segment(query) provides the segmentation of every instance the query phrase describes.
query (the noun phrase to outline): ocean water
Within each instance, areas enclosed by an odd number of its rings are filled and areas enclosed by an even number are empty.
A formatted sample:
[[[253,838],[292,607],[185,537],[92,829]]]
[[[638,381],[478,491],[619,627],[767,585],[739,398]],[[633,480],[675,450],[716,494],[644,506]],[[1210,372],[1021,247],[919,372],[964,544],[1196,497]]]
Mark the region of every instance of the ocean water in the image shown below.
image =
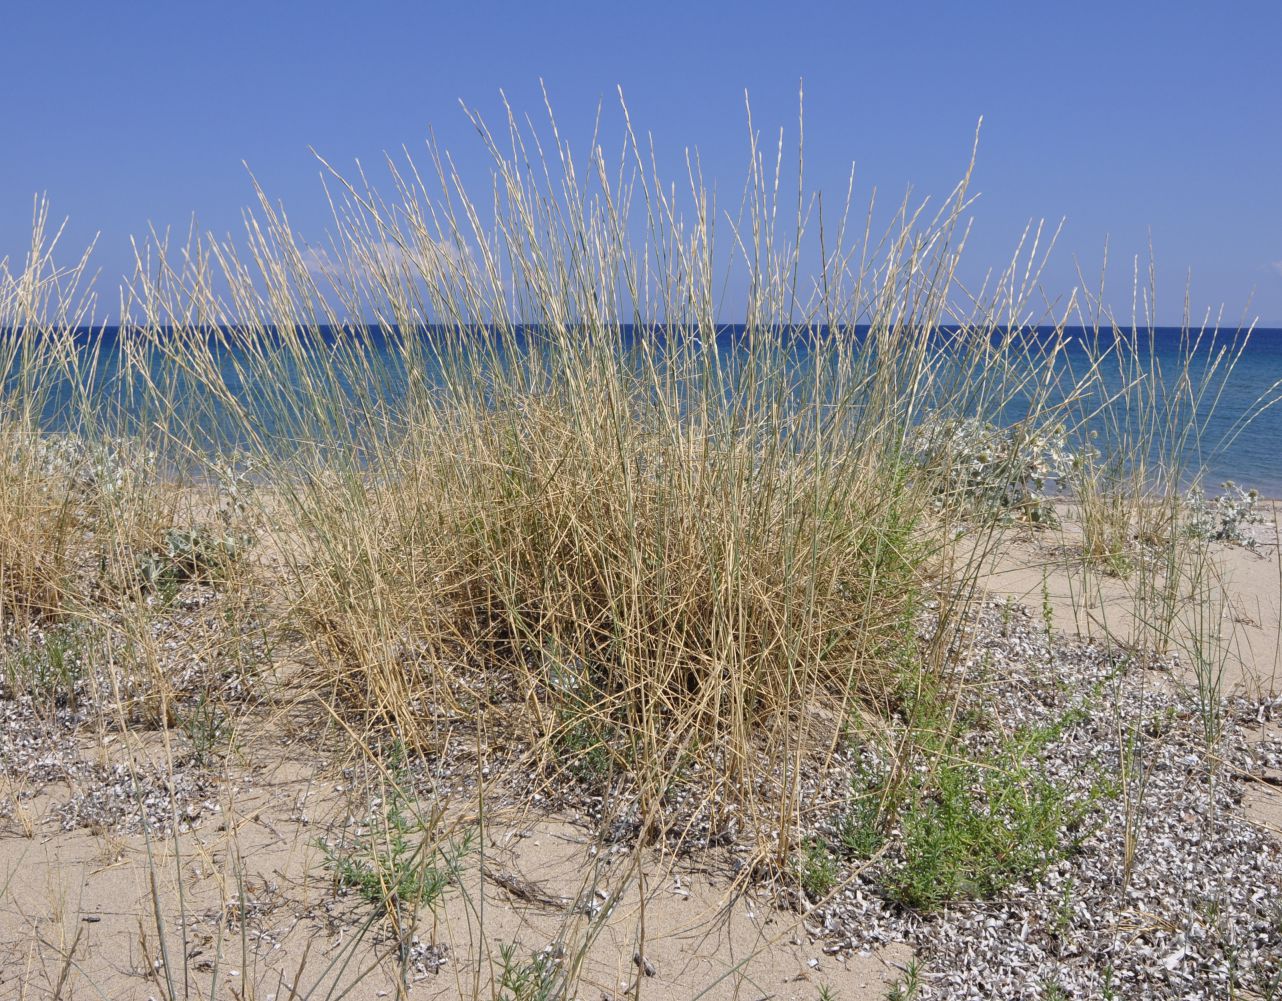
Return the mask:
[[[1078,373],[1085,369],[1088,357],[1103,357],[1101,387],[1120,395],[1138,367],[1157,376],[1152,381],[1168,400],[1178,395],[1181,384],[1191,384],[1197,397],[1196,416],[1185,406],[1176,407],[1177,418],[1167,429],[1168,434],[1183,441],[1183,466],[1203,470],[1207,493],[1216,493],[1220,483],[1228,480],[1272,498],[1282,498],[1282,328],[1258,328],[1241,342],[1225,335],[1195,343],[1186,342],[1178,328],[1158,328],[1133,340],[1135,365],[1120,373],[1108,350],[1111,339],[1080,328],[1066,329],[1066,352],[1056,365]],[[1099,426],[1100,439],[1108,438],[1108,427]]]
[[[1028,370],[1050,381],[1052,402],[1086,371],[1092,358],[1102,358],[1096,395],[1077,402],[1072,412],[1087,415],[1124,390],[1138,370],[1157,375],[1147,383],[1156,388],[1159,407],[1179,397],[1182,381],[1208,386],[1193,411],[1182,405],[1165,431],[1181,441],[1185,467],[1204,469],[1208,492],[1215,492],[1220,482],[1230,480],[1270,497],[1282,497],[1282,403],[1274,405],[1282,396],[1282,329],[1256,329],[1238,351],[1238,340],[1225,335],[1192,346],[1177,328],[1159,328],[1128,339],[1134,353],[1117,351],[1110,334],[1070,327],[1065,333],[1064,350],[1051,361],[1044,350],[1053,340],[1053,332],[1022,330],[1017,335],[1033,361]],[[349,413],[368,417],[373,428],[377,415],[365,411],[392,406],[409,383],[405,353],[392,343],[410,337],[431,338],[431,331],[387,333],[371,327],[322,331],[310,337],[318,352],[353,351],[369,363],[347,367],[371,373],[380,384],[373,387],[347,382],[336,388],[349,403]],[[109,327],[77,332],[76,349],[86,361],[95,400],[124,425],[145,425],[156,418],[144,393],[122,394],[120,378],[124,352],[118,330]],[[269,431],[274,411],[289,405],[288,385],[255,386],[245,378],[236,351],[225,338],[210,334],[210,346],[226,384],[245,399],[261,425]],[[230,443],[227,432],[237,423],[202,396],[198,386],[178,373],[168,372],[166,396],[184,401],[189,410],[184,419],[193,433]],[[75,391],[66,384],[48,388],[45,419],[50,429],[67,429]],[[1105,417],[1094,421],[1098,444],[1106,446],[1131,418],[1115,402]],[[717,347],[733,368],[733,358],[744,350],[744,328],[728,325],[718,330]],[[1013,424],[1027,408],[1023,398],[1015,392],[1000,419]],[[525,328],[509,341],[509,353],[519,352],[537,336],[537,328]],[[804,368],[808,355],[804,336],[792,340],[790,364]],[[932,334],[947,351],[956,332],[944,330]],[[6,397],[19,391],[10,372],[3,380]],[[621,333],[621,349],[626,351],[634,339],[626,327]],[[862,339],[866,331],[856,327],[849,335]],[[1119,367],[1119,356],[1132,361]]]
[[[1282,498],[1282,329],[1270,328],[1253,331],[1231,373],[1224,381],[1225,392],[1215,403],[1214,410],[1207,419],[1201,442],[1202,454],[1190,457],[1205,460],[1208,486],[1227,480],[1258,490],[1267,497]],[[1158,337],[1158,361],[1163,363],[1167,381],[1179,371],[1178,335],[1171,331],[1167,338]],[[1204,400],[1202,411],[1210,409],[1212,400]],[[1204,367],[1207,359],[1204,353],[1198,366]]]

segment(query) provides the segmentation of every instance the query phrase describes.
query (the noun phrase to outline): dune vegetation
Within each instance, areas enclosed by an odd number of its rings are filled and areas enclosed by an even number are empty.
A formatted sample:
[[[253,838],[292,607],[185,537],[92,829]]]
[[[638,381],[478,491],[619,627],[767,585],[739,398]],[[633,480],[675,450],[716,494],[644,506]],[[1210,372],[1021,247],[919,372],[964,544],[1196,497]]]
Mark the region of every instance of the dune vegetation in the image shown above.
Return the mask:
[[[1179,371],[1160,370],[1148,317],[1115,318],[1091,289],[1047,307],[1037,276],[1054,239],[1037,227],[982,289],[960,279],[970,205],[969,172],[944,200],[863,214],[805,189],[803,157],[785,169],[783,147],[754,140],[742,193],[718,206],[694,167],[674,185],[624,114],[622,153],[574,155],[554,125],[474,123],[493,160],[493,188],[469,191],[445,150],[388,162],[384,185],[323,165],[333,220],[328,245],[309,245],[262,191],[239,240],[155,235],[137,243],[137,270],[121,285],[119,330],[94,327],[101,298],[87,254],[67,264],[40,203],[29,256],[0,270],[0,699],[23,724],[96,740],[97,767],[121,767],[121,802],[83,823],[143,839],[150,910],[128,934],[142,943],[137,975],[163,997],[336,997],[385,975],[406,995],[436,952],[448,908],[470,915],[466,947],[453,938],[451,990],[513,999],[589,996],[590,954],[615,906],[693,859],[724,873],[727,898],[750,892],[802,917],[869,872],[891,906],[919,916],[1037,882],[1118,816],[1127,868],[1143,865],[1147,715],[1126,717],[1122,674],[1179,654],[1208,763],[1232,714],[1222,683],[1227,639],[1211,606],[1217,552],[1262,515],[1252,494],[1190,495],[1207,415],[1223,401],[1249,332],[1186,323]],[[354,901],[352,963],[295,952],[281,981],[253,956],[242,853],[226,852],[213,945],[197,960],[182,838],[200,830],[229,775],[288,750],[362,795],[358,823],[298,837],[315,850],[314,894]],[[1115,659],[1082,706],[1014,726],[974,703],[977,628],[1047,643],[1039,684],[1055,682],[1057,637],[1050,610],[992,604],[989,564],[1013,536],[1057,540],[1042,575],[1073,573],[1073,602],[1088,608],[1105,585],[1121,593],[1134,629],[1103,639]],[[491,850],[501,833],[570,814],[591,852],[557,927],[541,952],[486,932],[485,880],[527,900],[543,891],[498,871]],[[1078,721],[1113,708],[1090,787],[1071,788],[1042,766],[1042,753]],[[92,951],[75,930],[59,939],[29,930],[50,993],[95,994]],[[5,817],[29,838],[43,829],[36,781],[7,774]],[[1264,997],[1281,931],[1224,981]],[[645,903],[633,916],[635,992],[645,983]],[[932,959],[926,949],[891,991],[917,991]],[[748,294],[727,333],[727,271]],[[710,982],[732,983],[739,959]]]

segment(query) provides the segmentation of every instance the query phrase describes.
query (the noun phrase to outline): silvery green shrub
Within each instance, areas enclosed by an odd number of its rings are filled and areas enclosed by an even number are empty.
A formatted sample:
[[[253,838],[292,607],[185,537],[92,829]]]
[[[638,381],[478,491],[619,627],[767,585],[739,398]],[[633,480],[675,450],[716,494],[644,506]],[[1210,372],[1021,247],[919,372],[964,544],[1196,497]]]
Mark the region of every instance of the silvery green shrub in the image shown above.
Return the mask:
[[[250,542],[247,537],[216,533],[204,528],[189,529],[171,529],[166,532],[163,548],[142,554],[137,560],[138,582],[144,589],[166,591],[190,581],[212,584],[224,579],[234,563],[242,557]]]
[[[1255,489],[1243,489],[1230,480],[1221,484],[1222,494],[1214,499],[1208,498],[1200,486],[1193,487],[1185,497],[1186,518],[1185,530],[1194,537],[1240,545],[1253,550],[1257,544],[1256,538],[1243,530],[1246,525],[1263,523],[1263,517],[1257,509],[1258,493]]]
[[[1068,447],[1066,430],[1059,424],[1031,431],[1021,428],[1003,428],[974,417],[926,420],[911,432],[906,449],[917,469],[934,479],[936,507],[961,508],[993,515],[1005,520],[1021,519],[1040,525],[1054,522],[1054,513],[1047,496],[1048,481],[1060,488],[1081,466],[1081,456]]]
[[[49,433],[18,437],[11,445],[9,461],[34,471],[50,483],[65,484],[79,496],[97,495],[108,498],[120,492],[127,481],[130,464],[150,466],[156,457],[152,452],[127,453],[124,442],[114,439],[91,441],[72,433]]]
[[[143,554],[137,561],[139,581],[145,588],[164,590],[188,581],[212,583],[222,579],[230,568],[257,542],[251,533],[243,530],[242,520],[248,511],[244,496],[249,487],[250,469],[223,468],[216,470],[218,485],[217,525],[182,529],[172,528],[166,531],[163,548]]]

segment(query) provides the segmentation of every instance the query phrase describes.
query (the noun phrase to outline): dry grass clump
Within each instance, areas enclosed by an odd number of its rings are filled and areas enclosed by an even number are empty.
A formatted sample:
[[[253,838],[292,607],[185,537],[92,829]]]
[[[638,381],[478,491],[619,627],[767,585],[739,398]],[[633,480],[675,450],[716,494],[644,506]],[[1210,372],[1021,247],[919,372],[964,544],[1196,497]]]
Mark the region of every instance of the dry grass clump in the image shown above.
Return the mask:
[[[395,203],[340,179],[335,241],[319,270],[278,209],[264,199],[246,263],[226,244],[192,246],[137,281],[131,338],[198,389],[206,410],[172,395],[172,433],[186,444],[199,428],[253,463],[299,634],[310,653],[303,683],[360,733],[370,728],[402,744],[432,748],[465,725],[525,741],[545,758],[602,757],[657,799],[677,768],[699,763],[727,802],[762,794],[772,827],[787,832],[797,807],[795,760],[830,751],[839,732],[883,711],[917,663],[914,618],[939,540],[930,481],[905,453],[905,434],[925,410],[974,409],[1008,376],[995,361],[958,363],[957,345],[986,339],[1000,313],[991,303],[941,352],[922,334],[947,313],[965,183],[932,219],[904,208],[879,242],[864,234],[864,258],[844,241],[845,221],[821,219],[813,233],[803,211],[787,236],[774,228],[780,194],[758,151],[729,247],[752,287],[746,330],[734,344],[717,340],[715,218],[701,185],[691,177],[692,222],[685,223],[635,141],[611,169],[596,150],[585,181],[566,148],[532,163],[520,151],[539,139],[513,123],[507,155],[483,125],[500,193],[489,222],[436,151],[437,193],[412,167],[394,173]],[[797,276],[817,250],[823,279],[807,291]],[[341,325],[341,315],[377,315],[376,330]],[[632,201],[644,203],[644,221],[632,221]]]
[[[0,437],[0,611],[7,617],[27,621],[33,616],[56,615],[64,607],[71,543],[77,534],[78,513],[71,501],[70,483],[43,467],[31,446],[31,436],[10,430]]]
[[[47,204],[36,203],[31,250],[19,269],[0,261],[0,465],[0,615],[24,620],[63,617],[85,606],[91,583],[125,582],[136,554],[154,548],[174,522],[180,490],[161,475],[151,439],[121,424],[116,397],[130,394],[129,366],[104,356],[105,337],[88,325],[95,299],[86,276],[87,253],[70,269],[53,263],[59,233],[49,233]]]
[[[820,692],[849,707],[884,692],[887,658],[902,649],[922,571],[911,531],[918,501],[903,487],[898,496],[868,497],[865,487],[822,478],[812,470],[765,465],[739,446],[730,451],[625,424],[626,442],[602,426],[574,426],[585,416],[541,402],[514,414],[480,419],[463,441],[416,430],[406,469],[360,492],[309,498],[314,518],[343,519],[351,531],[326,535],[326,551],[309,560],[303,609],[317,623],[329,666],[349,665],[349,692],[406,740],[428,744],[440,738],[410,693],[416,675],[436,703],[520,705],[529,715],[508,721],[535,738],[586,722],[599,731],[616,730],[615,749],[623,756],[666,758],[693,741],[721,748]],[[466,691],[467,665],[483,668],[484,691]]]
[[[86,513],[81,502],[86,475],[85,464],[73,440],[44,438],[40,432],[42,419],[61,402],[54,397],[59,387],[68,388],[78,365],[72,331],[86,313],[89,300],[79,293],[84,261],[71,270],[58,270],[51,259],[58,237],[47,232],[47,207],[37,202],[31,248],[23,265],[11,269],[8,260],[0,261],[0,407],[0,620],[58,614],[64,609],[71,547],[77,538]]]

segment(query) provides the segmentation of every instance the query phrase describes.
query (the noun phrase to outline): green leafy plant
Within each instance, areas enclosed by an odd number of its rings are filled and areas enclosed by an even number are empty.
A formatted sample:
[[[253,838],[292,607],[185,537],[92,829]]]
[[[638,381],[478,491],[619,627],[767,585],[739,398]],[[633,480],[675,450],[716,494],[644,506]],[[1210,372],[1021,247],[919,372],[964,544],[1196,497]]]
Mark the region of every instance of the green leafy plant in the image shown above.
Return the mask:
[[[353,842],[319,843],[325,855],[325,864],[340,886],[353,889],[368,902],[386,908],[389,913],[399,914],[402,908],[431,907],[456,877],[459,862],[471,851],[472,833],[470,829],[457,841],[444,845],[429,845],[431,831],[408,808],[409,804],[398,783],[390,783],[387,795],[379,804],[366,834]]]
[[[837,885],[839,874],[839,867],[836,859],[826,843],[821,838],[811,837],[803,842],[794,862],[795,877],[802,891],[813,901],[824,899]]]
[[[502,943],[499,948],[501,969],[496,1001],[548,1001],[559,996],[560,966],[557,960],[560,950],[555,946],[540,951],[524,962],[517,959],[517,942]]]
[[[1070,996],[1065,988],[1058,981],[1048,981],[1043,984],[1041,998],[1045,1001],[1069,1001]]]
[[[921,970],[918,961],[914,959],[908,962],[905,968],[903,976],[897,979],[892,985],[887,995],[887,1001],[910,1001],[917,996],[921,987]]]
[[[1054,609],[1051,599],[1048,573],[1043,569],[1042,582],[1042,610],[1043,624],[1048,644],[1053,637],[1054,625]]]
[[[563,722],[557,733],[554,745],[567,770],[582,781],[591,782],[606,778],[611,772],[612,756],[602,732],[601,721],[593,717],[577,715],[568,711],[562,714]]]
[[[1065,792],[1040,774],[1035,766],[1036,752],[1068,722],[1068,717],[1051,726],[1015,735],[988,753],[978,756],[942,747],[937,751],[934,767],[905,791],[898,818],[903,837],[902,858],[888,872],[885,885],[892,897],[907,906],[930,911],[946,901],[966,897],[989,898],[1017,880],[1036,880],[1051,863],[1072,851],[1089,804],[1069,802]]]
[[[616,735],[617,725],[601,708],[604,696],[592,674],[579,659],[566,656],[559,650],[544,652],[544,672],[546,691],[556,706],[557,725],[550,736],[550,746],[555,754],[556,764],[581,781],[592,783],[608,777],[615,761],[609,742]]]
[[[230,734],[230,723],[224,709],[206,692],[201,692],[194,704],[179,713],[180,725],[188,740],[191,758],[198,765],[208,764],[225,744]]]
[[[836,844],[841,853],[847,857],[862,860],[870,859],[884,846],[886,838],[883,810],[883,795],[884,777],[862,770],[852,781],[852,796],[850,805],[846,811],[839,815],[835,826]]]
[[[65,623],[47,630],[38,641],[26,644],[4,659],[4,677],[7,686],[13,694],[30,696],[35,702],[56,707],[75,706],[80,696],[80,685],[87,672],[87,667],[83,629],[75,623]]]
[[[1062,940],[1067,934],[1072,925],[1074,913],[1074,904],[1073,899],[1074,881],[1070,876],[1064,883],[1060,900],[1055,909],[1053,927],[1056,936]]]

